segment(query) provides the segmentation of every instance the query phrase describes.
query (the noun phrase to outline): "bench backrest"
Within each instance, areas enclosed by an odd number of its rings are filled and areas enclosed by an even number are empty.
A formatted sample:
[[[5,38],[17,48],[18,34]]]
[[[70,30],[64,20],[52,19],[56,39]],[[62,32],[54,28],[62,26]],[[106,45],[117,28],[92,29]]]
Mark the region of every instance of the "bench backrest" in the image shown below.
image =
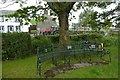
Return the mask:
[[[66,45],[62,45],[61,49],[58,44],[51,45],[45,46],[43,46],[43,50],[37,51],[38,57],[39,58],[41,58],[41,61],[45,61],[49,59],[50,58],[61,55],[68,55],[69,53],[74,54],[76,54],[72,52],[79,51],[81,53],[83,53],[85,49],[86,50],[93,49],[98,50],[102,50],[102,48],[101,43],[86,42],[82,42],[80,43],[74,43]],[[78,52],[77,54],[79,54]]]

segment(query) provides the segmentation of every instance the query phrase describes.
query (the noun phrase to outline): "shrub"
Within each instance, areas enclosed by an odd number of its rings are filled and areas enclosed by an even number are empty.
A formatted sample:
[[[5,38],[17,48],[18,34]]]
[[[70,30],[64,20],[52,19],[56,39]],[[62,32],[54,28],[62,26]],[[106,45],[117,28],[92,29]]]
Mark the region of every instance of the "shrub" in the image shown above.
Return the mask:
[[[59,35],[52,35],[50,36],[47,37],[51,40],[51,43],[55,44],[59,43]]]
[[[71,34],[70,39],[72,42],[77,42],[81,40],[79,35],[72,35]]]
[[[103,35],[101,34],[97,34],[99,33],[93,34],[94,33],[90,34],[89,35],[90,42],[91,41],[95,42],[94,41],[98,42],[102,42],[101,41],[103,37]]]
[[[96,34],[90,33],[92,34],[88,34],[74,35],[70,35],[70,41],[73,42],[77,42],[84,41],[89,40],[87,41],[91,41],[95,42],[93,41],[101,42],[101,41],[103,37],[101,34]],[[45,36],[48,40],[48,42],[52,43],[53,44],[58,44],[59,42],[59,35],[47,35],[49,36]],[[43,37],[45,37],[43,36],[38,36],[34,37],[38,40],[39,40]],[[33,40],[34,40],[34,39],[33,38]],[[35,40],[35,42],[36,42],[36,41]],[[34,44],[34,43],[33,42],[33,44]],[[40,43],[39,42],[39,44],[40,44]]]
[[[35,54],[37,52],[36,49],[39,48],[41,52],[47,47],[51,46],[51,40],[46,36],[37,36],[33,38],[32,39],[31,43],[32,41],[32,50]]]
[[[25,33],[3,33],[2,36],[2,56],[3,60],[8,59],[10,59],[23,58],[31,54],[31,39],[29,34]]]
[[[85,40],[89,41],[96,42],[94,41],[99,42],[102,40],[103,36],[100,34],[95,34],[91,33],[93,34],[86,34],[78,35],[74,35],[70,36],[71,41],[75,42],[78,41],[87,41]]]
[[[104,47],[105,46],[118,45],[118,37],[116,36],[106,36],[102,39],[101,43],[102,41],[104,43]]]

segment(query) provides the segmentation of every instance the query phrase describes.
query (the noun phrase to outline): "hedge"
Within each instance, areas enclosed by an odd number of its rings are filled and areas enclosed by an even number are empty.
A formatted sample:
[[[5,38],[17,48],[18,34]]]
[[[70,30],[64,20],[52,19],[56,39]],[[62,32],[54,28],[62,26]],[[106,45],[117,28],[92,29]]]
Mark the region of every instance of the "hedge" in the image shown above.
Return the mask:
[[[32,49],[33,54],[34,53],[38,52],[37,51],[36,52],[37,48],[39,48],[41,52],[47,47],[51,45],[52,44],[50,39],[46,36],[45,36],[39,35],[41,36],[36,36],[31,39]]]
[[[2,59],[4,60],[8,59],[12,59],[23,58],[31,54],[31,38],[29,34],[27,33],[3,33],[2,36]]]
[[[88,40],[86,41],[94,42],[98,42],[99,44],[99,42],[104,44],[104,46],[117,45],[118,43],[118,37],[114,36],[105,36],[99,33],[92,33],[88,34],[84,34],[74,35],[70,35],[70,39],[71,43],[78,42],[82,42]],[[43,42],[42,40],[45,40],[43,39],[39,39],[43,37],[44,38],[44,36],[38,36],[34,37],[38,40],[36,40],[36,44],[34,42],[34,45],[36,45],[40,46],[37,44],[41,44],[39,41],[40,40],[42,42],[42,45],[46,45],[47,44],[48,46],[49,41],[51,45],[51,43],[54,44],[58,44],[59,42],[59,35],[47,35],[49,36],[45,36],[45,37],[47,40]]]
[[[2,36],[2,56],[3,60],[10,59],[23,58],[31,54],[32,53],[36,53],[37,48],[39,48],[41,52],[48,46],[50,46],[52,44],[58,44],[59,42],[59,35],[55,35],[43,36],[41,35],[33,37],[30,37],[30,35],[26,33],[3,33]],[[81,42],[87,40],[93,42],[100,42],[104,43],[104,46],[108,46],[116,44],[117,46],[118,42],[118,38],[114,37],[104,37],[104,36],[100,34],[96,34],[92,33],[90,34],[86,34],[74,35],[70,35],[70,40],[72,43],[77,42]]]
[[[92,34],[84,34],[74,35],[70,35],[70,41],[73,42],[78,42],[88,40],[89,41],[93,41],[94,43],[94,41],[98,42],[102,42],[101,41],[103,37],[103,35],[101,34],[96,34],[90,33]],[[49,35],[48,37],[51,41],[53,44],[59,43],[59,35]]]

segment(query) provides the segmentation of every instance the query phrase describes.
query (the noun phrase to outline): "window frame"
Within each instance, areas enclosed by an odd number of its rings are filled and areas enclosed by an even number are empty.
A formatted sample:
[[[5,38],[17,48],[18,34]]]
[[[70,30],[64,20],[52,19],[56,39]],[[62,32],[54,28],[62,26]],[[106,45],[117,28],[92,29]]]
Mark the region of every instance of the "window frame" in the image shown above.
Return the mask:
[[[2,15],[0,15],[0,22],[4,22],[4,16]]]
[[[7,28],[8,28],[8,32],[14,31],[14,26],[12,25],[8,25]]]
[[[16,26],[15,25],[16,29],[17,32],[21,31],[21,30],[20,26]]]
[[[4,26],[2,25],[0,25],[0,32],[3,32],[4,30]]]

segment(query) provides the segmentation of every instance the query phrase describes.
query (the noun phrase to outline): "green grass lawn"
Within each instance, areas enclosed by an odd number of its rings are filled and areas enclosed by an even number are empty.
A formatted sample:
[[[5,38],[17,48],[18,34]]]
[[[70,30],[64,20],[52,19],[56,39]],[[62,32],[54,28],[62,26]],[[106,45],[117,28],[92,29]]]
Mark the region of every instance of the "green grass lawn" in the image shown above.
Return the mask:
[[[22,59],[11,61],[3,61],[2,70],[2,77],[5,78],[34,78],[38,77],[36,71],[37,71],[36,68],[36,56],[32,56],[24,59]]]
[[[2,78],[2,61],[0,61],[0,78]]]
[[[118,55],[118,47],[116,46],[110,46],[112,47],[108,47],[106,48],[110,49],[111,54],[112,58],[112,62],[110,64],[104,65],[96,65],[92,66],[84,67],[74,70],[69,71],[63,74],[63,73],[56,75],[55,78],[117,78],[118,76],[118,57],[117,59]],[[2,77],[5,78],[37,78],[39,77],[37,73],[36,64],[36,55],[23,59],[16,60],[10,61],[3,61],[2,70]],[[49,61],[43,63],[42,66],[43,64],[43,72],[45,69],[49,69],[54,66],[51,63],[50,65],[50,60],[47,60]]]

